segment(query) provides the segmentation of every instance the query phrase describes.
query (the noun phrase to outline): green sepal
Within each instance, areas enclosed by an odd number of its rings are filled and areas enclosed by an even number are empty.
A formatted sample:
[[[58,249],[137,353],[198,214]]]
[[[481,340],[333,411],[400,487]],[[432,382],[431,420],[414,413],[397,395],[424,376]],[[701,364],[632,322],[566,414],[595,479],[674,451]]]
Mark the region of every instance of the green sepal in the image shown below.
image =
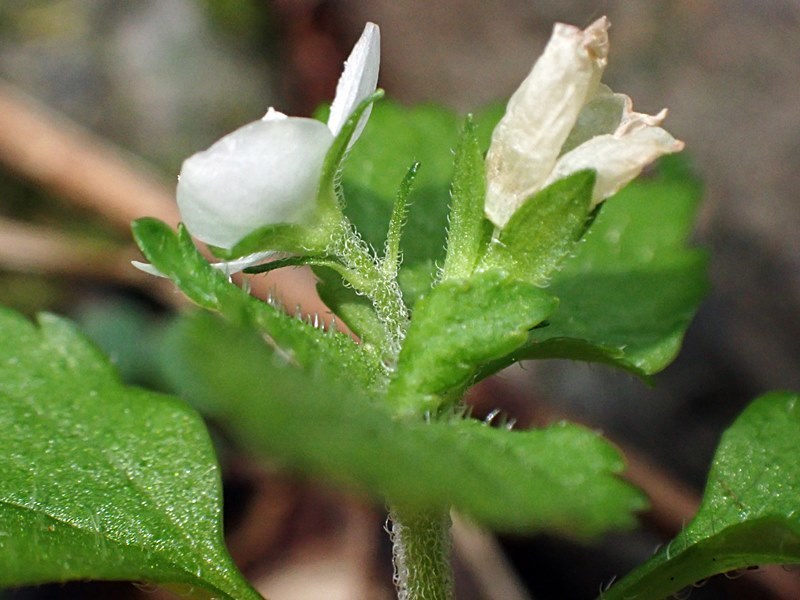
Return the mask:
[[[486,187],[484,158],[477,136],[476,127],[470,114],[466,120],[460,141],[455,156],[446,254],[441,276],[441,280],[465,278],[471,275],[491,236],[493,228],[491,223],[484,217],[484,203]]]
[[[360,346],[364,349],[370,351],[382,347],[385,330],[383,325],[378,318],[371,302],[366,296],[359,294],[350,286],[346,284],[341,275],[337,271],[317,265],[313,270],[317,278],[317,290],[322,300],[360,339]]]
[[[213,255],[224,260],[231,260],[259,252],[272,251],[302,255],[319,255],[324,254],[332,231],[334,231],[340,217],[335,214],[329,214],[317,209],[313,214],[309,216],[309,222],[302,225],[284,223],[267,225],[254,230],[229,249],[208,246]]]
[[[682,532],[656,555],[600,596],[605,600],[621,600],[627,598],[650,598],[654,600],[669,597],[685,587],[716,574],[766,564],[800,564],[800,466],[797,459],[800,436],[800,395],[789,393],[772,392],[755,400],[723,435],[712,465],[704,497],[698,513]]]
[[[349,147],[362,116],[373,104],[384,96],[384,91],[378,88],[374,93],[362,101],[351,114],[336,137],[324,160],[322,174],[320,182],[319,201],[324,210],[341,212],[343,201],[339,187],[339,178],[341,169],[350,149]]]
[[[411,191],[419,169],[420,163],[417,161],[412,164],[400,184],[392,210],[386,240],[384,255],[382,262],[382,268],[385,274],[392,276],[397,273],[402,262],[402,254],[400,250],[403,229],[406,223],[408,212],[408,197]]]
[[[372,385],[383,368],[361,350],[349,336],[336,332],[323,330],[285,313],[280,307],[253,297],[230,281],[224,274],[211,266],[196,249],[187,230],[181,225],[177,234],[167,225],[157,219],[145,218],[134,222],[132,226],[134,236],[141,250],[154,267],[171,280],[194,302],[203,308],[220,313],[234,323],[253,327],[267,335],[280,350],[302,364],[322,363],[349,369],[350,375],[366,386]]]
[[[557,300],[547,292],[527,282],[516,280],[498,271],[475,274],[468,279],[443,281],[418,302],[398,359],[395,375],[390,385],[390,401],[400,415],[435,413],[459,396],[470,383],[481,365],[512,353],[527,340],[529,331],[550,315],[557,305]]]
[[[591,200],[596,178],[595,171],[583,170],[557,181],[534,195],[518,208],[490,246],[479,267],[483,270],[496,269],[505,270],[519,279],[539,285],[547,284],[555,271],[585,233],[591,221],[590,216]]]
[[[452,149],[456,146],[460,126],[459,119],[454,113],[436,106],[403,107],[389,100],[374,105],[368,126],[352,149],[342,171],[342,185],[347,201],[344,211],[369,246],[380,249],[385,247],[388,228],[400,185],[407,174],[409,165],[419,162],[420,168],[408,197],[409,209],[400,248],[403,259],[398,279],[406,302],[410,307],[431,287],[437,272],[436,263],[443,259],[447,218],[448,191],[452,177]]]
[[[403,259],[398,279],[407,305],[412,308],[437,279],[445,257],[446,232],[448,227],[448,207],[453,178],[453,149],[458,147],[463,131],[463,118],[452,111],[433,105],[406,107],[390,101],[384,101],[374,105],[368,126],[352,149],[342,171],[342,185],[347,201],[344,211],[369,246],[383,248],[398,188],[411,163],[420,162],[420,169],[408,198],[408,217],[400,248]],[[481,153],[488,148],[492,130],[504,113],[506,106],[498,104],[478,112],[474,115],[475,131]],[[326,111],[320,110],[316,116],[322,120]]]
[[[266,460],[367,493],[380,500],[422,510],[451,506],[479,523],[503,530],[552,530],[578,537],[591,537],[613,528],[631,527],[636,523],[632,513],[646,505],[640,493],[617,476],[625,466],[619,452],[599,435],[580,426],[563,423],[535,431],[511,431],[456,417],[429,422],[396,419],[388,406],[369,395],[342,371],[327,370],[324,365],[300,366],[275,351],[251,331],[236,328],[199,313],[171,331],[174,361],[167,365],[174,374],[176,387],[216,418],[234,440]]]
[[[260,595],[244,580],[225,549],[222,533],[222,488],[213,446],[200,416],[180,399],[122,385],[109,362],[66,321],[51,315],[40,315],[38,326],[4,308],[0,311],[0,426],[4,448],[0,460],[0,587],[80,580],[130,580],[161,584],[168,587],[181,586],[187,597],[221,598],[228,600],[261,599]]]
[[[242,271],[247,274],[264,274],[281,268],[305,266],[324,266],[338,271],[344,269],[344,266],[339,263],[334,256],[290,256],[272,260],[266,263],[246,268]]]

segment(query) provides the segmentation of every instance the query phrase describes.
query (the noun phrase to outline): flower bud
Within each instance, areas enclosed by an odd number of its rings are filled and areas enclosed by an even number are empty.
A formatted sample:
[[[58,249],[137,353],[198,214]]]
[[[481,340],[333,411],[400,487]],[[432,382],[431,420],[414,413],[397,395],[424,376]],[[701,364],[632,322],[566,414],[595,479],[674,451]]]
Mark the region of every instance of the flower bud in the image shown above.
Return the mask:
[[[334,137],[324,123],[311,119],[280,116],[271,111],[265,119],[248,124],[219,140],[208,149],[187,159],[182,166],[177,189],[177,200],[183,222],[193,235],[204,242],[228,249],[257,228],[276,223],[302,223],[314,210],[323,161]]]
[[[183,163],[177,187],[177,200],[183,222],[192,235],[209,244],[228,250],[256,229],[275,224],[301,224],[309,222],[317,205],[318,189],[325,157],[336,136],[358,105],[376,90],[379,62],[379,28],[369,22],[346,63],[332,107],[328,125],[312,119],[287,116],[271,108],[262,120],[250,123],[227,135],[207,149],[192,156]],[[368,112],[363,115],[350,144],[354,141],[366,121]]]
[[[663,154],[680,151],[684,144],[659,127],[667,111],[651,116],[633,112],[630,99],[599,84],[607,62],[609,21],[604,16],[584,30],[557,23],[543,54],[510,100],[505,114],[494,130],[486,161],[487,185],[485,212],[490,221],[502,228],[520,206],[540,189],[581,169],[594,169],[598,174],[591,201],[596,204],[614,193],[638,175],[642,168]]]

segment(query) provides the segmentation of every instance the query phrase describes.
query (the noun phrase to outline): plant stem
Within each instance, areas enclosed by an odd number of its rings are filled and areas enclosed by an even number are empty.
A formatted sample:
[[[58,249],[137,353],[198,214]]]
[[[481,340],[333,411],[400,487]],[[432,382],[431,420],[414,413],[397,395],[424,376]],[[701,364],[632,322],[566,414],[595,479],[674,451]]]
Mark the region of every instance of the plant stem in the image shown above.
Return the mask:
[[[451,521],[447,510],[432,510],[427,511],[409,510],[394,505],[390,509],[390,517],[392,524],[390,534],[393,545],[394,579],[399,600],[451,600],[453,596],[453,584],[450,557],[452,543],[450,533]]]
[[[358,293],[363,294],[371,301],[385,332],[384,347],[384,361],[391,368],[396,360],[408,323],[409,315],[396,279],[396,271],[387,273],[382,270],[378,261],[347,219],[342,222],[341,231],[331,239],[328,249],[329,253],[337,256],[354,276],[347,281]]]
[[[453,582],[450,561],[452,543],[450,535],[451,522],[448,510],[416,510],[392,505],[390,511],[391,529],[390,534],[393,545],[394,578],[399,600],[451,600],[453,596]],[[384,261],[378,260],[363,241],[347,219],[343,219],[340,231],[331,238],[327,251],[340,259],[349,273],[348,282],[357,292],[369,298],[384,329],[385,336],[383,343],[384,367],[391,371],[398,356],[409,320],[409,312],[404,302],[397,278],[400,232],[404,218],[405,197],[399,197],[393,216]],[[416,171],[413,167],[405,183],[408,188]]]

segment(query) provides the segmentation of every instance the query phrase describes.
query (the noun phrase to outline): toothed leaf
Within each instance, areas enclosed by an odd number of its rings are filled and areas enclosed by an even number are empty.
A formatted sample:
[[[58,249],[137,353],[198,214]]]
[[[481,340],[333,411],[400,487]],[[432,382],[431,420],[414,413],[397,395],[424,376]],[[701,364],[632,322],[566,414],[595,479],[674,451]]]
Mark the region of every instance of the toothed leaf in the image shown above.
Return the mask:
[[[0,429],[4,451],[0,456],[0,587],[82,579],[135,580],[196,589],[197,595],[237,600],[261,598],[240,575],[227,553],[222,539],[221,486],[214,450],[200,417],[179,399],[123,386],[106,359],[65,321],[51,315],[40,315],[38,326],[5,309],[0,309]]]
[[[707,289],[706,254],[686,246],[686,240],[692,227],[700,193],[699,187],[676,159],[662,161],[661,176],[635,182],[604,203],[584,240],[576,246],[574,253],[553,276],[547,291],[559,299],[559,307],[548,319],[548,326],[532,330],[528,343],[506,359],[485,369],[484,376],[516,360],[547,358],[563,358],[595,361],[617,366],[643,376],[658,372],[671,362],[677,353],[685,331]]]
[[[221,272],[215,269],[199,254],[185,228],[180,227],[178,235],[165,224],[155,219],[146,218],[133,222],[133,233],[142,252],[157,269],[176,284],[187,296],[201,307],[220,313],[233,322],[253,327],[268,335],[275,345],[305,366],[316,363],[329,365],[333,368],[345,369],[365,386],[372,385],[380,368],[347,336],[341,333],[327,332],[286,314],[282,310],[251,296],[233,283]]]
[[[459,393],[470,383],[479,365],[510,353],[525,342],[530,329],[544,320],[556,307],[556,300],[546,292],[528,283],[515,280],[495,272],[486,272],[461,280],[449,280],[440,284],[418,303],[398,361],[395,378],[390,389],[390,400],[402,413],[436,411],[453,392]]]
[[[612,528],[633,526],[632,511],[643,508],[642,495],[616,476],[624,466],[618,451],[592,431],[566,423],[535,431],[510,431],[492,428],[470,420],[428,422],[396,419],[387,406],[366,395],[351,379],[313,367],[305,368],[284,359],[251,333],[201,314],[185,321],[171,333],[177,361],[170,365],[179,388],[202,405],[245,447],[273,463],[276,459],[292,469],[370,493],[375,497],[412,508],[426,509],[450,505],[481,523],[506,530],[555,530],[578,536],[593,536]]]
[[[677,537],[646,563],[624,578],[601,596],[605,600],[620,600],[628,598],[666,598],[688,585],[716,574],[755,565],[800,563],[800,466],[797,461],[800,436],[800,395],[776,392],[761,397],[753,402],[724,434],[713,462],[702,504],[696,516]]]

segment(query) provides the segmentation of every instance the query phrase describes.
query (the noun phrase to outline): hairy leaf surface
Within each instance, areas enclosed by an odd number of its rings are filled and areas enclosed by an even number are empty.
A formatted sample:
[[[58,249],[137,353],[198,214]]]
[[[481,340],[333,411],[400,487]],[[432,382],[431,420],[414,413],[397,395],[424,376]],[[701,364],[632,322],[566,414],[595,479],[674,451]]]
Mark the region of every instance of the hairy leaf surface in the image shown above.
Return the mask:
[[[659,177],[634,182],[604,203],[584,240],[577,245],[574,253],[553,276],[547,291],[559,299],[559,308],[548,318],[548,326],[534,330],[524,347],[486,371],[491,372],[515,360],[543,358],[566,358],[607,363],[644,376],[657,372],[669,364],[677,354],[686,329],[707,289],[706,256],[704,252],[686,247],[686,240],[691,230],[700,192],[698,185],[675,160],[665,160]]]
[[[640,494],[616,476],[624,466],[618,452],[595,433],[575,425],[563,424],[541,430],[521,432],[492,428],[472,420],[437,421],[399,420],[345,377],[335,377],[318,369],[303,369],[276,353],[253,334],[200,314],[173,330],[173,343],[182,359],[173,365],[177,385],[228,428],[229,433],[254,453],[300,471],[325,478],[411,508],[453,507],[480,522],[500,529],[557,530],[580,536],[592,536],[611,528],[633,525],[632,511],[643,507]]]
[[[754,401],[724,434],[713,462],[702,504],[693,521],[658,554],[623,579],[602,596],[605,600],[636,598],[658,599],[667,597],[686,586],[715,574],[770,563],[800,563],[800,465],[797,460],[800,436],[800,396],[787,393],[770,393]]]
[[[123,386],[107,361],[66,322],[51,315],[41,315],[38,326],[8,311],[0,310],[0,434],[4,451],[0,455],[0,587],[82,579],[104,579],[144,581],[202,589],[209,596],[237,599],[261,598],[240,575],[226,551],[222,537],[220,477],[212,445],[199,415],[178,399]]]

